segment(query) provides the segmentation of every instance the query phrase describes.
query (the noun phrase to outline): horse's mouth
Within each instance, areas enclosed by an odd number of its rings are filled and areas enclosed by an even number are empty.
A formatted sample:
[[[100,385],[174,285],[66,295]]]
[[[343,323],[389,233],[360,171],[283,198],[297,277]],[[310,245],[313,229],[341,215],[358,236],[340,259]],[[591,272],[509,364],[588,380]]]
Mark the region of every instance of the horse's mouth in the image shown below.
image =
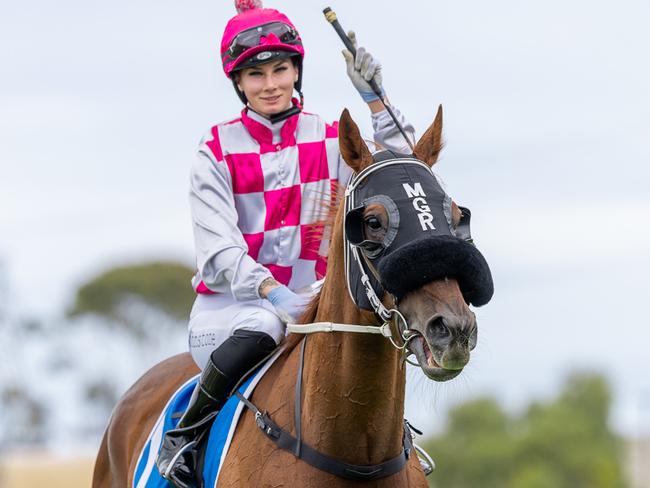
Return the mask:
[[[426,340],[422,335],[419,335],[410,341],[410,347],[413,352],[414,353],[419,364],[426,376],[435,381],[443,382],[453,379],[461,373],[462,369],[456,369],[452,370],[443,368],[436,359],[435,356]]]

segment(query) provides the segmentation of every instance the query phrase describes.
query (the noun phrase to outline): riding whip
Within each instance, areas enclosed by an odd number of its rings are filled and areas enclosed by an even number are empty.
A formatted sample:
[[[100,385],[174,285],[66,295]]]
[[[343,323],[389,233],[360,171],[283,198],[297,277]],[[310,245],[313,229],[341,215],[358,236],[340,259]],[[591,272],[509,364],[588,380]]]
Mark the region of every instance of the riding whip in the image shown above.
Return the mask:
[[[347,49],[356,57],[356,49],[355,47],[341,26],[337,18],[336,14],[331,8],[327,7],[323,11],[326,19],[332,26],[335,30]],[[379,98],[382,104],[388,112],[391,117],[412,151],[414,151],[414,145],[408,137],[403,127],[397,118],[390,106],[385,103],[380,89],[373,77],[372,79],[368,82],[372,90]]]

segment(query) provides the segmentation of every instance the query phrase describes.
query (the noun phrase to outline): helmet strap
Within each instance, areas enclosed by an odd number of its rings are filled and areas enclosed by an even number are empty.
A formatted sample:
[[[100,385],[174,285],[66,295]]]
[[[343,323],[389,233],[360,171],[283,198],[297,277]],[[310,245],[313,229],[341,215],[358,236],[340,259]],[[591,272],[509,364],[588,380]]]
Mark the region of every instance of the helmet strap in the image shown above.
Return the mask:
[[[236,79],[234,75],[230,77],[233,84],[233,86],[238,96],[244,105],[247,105],[248,103],[247,97],[245,95],[243,91],[239,89]]]

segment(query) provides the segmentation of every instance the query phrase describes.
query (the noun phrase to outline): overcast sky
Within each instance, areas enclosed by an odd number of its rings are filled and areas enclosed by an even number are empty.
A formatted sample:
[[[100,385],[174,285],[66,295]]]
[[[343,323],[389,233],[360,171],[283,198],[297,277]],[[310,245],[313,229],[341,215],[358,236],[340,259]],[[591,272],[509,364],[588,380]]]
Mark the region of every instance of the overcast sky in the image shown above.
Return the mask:
[[[650,432],[650,324],[647,316],[650,237],[650,70],[648,62],[650,4],[641,0],[612,2],[580,0],[411,2],[330,0],[344,27],[356,29],[359,41],[382,61],[387,94],[422,134],[434,117],[437,104],[444,104],[446,148],[437,170],[458,202],[472,208],[475,239],[492,266],[497,291],[493,302],[479,310],[479,346],[465,374],[455,382],[426,389],[437,409],[429,413],[409,402],[409,414],[425,424],[446,404],[493,392],[514,408],[532,396],[552,394],[569,368],[588,367],[607,373],[616,391],[614,424],[626,433]],[[242,107],[220,68],[218,49],[221,32],[234,11],[231,0],[180,2],[157,0],[99,2],[42,1],[3,2],[0,22],[0,257],[8,271],[14,308],[27,315],[60,314],[81,282],[112,265],[157,258],[176,258],[192,264],[193,254],[187,195],[188,172],[198,139],[215,123],[235,115]],[[283,9],[300,29],[307,51],[304,86],[307,110],[334,121],[345,106],[369,135],[369,115],[346,77],[340,42],[320,11],[329,4],[303,0],[266,1],[267,6]]]

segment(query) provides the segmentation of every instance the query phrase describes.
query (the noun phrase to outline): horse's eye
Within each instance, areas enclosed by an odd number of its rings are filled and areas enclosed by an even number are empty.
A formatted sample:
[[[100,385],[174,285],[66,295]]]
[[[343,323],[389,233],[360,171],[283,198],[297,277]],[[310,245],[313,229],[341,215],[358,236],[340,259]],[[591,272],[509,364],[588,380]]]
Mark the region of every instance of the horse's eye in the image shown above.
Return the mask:
[[[374,216],[370,216],[365,219],[365,224],[373,230],[378,230],[382,228],[382,225],[378,218]]]

